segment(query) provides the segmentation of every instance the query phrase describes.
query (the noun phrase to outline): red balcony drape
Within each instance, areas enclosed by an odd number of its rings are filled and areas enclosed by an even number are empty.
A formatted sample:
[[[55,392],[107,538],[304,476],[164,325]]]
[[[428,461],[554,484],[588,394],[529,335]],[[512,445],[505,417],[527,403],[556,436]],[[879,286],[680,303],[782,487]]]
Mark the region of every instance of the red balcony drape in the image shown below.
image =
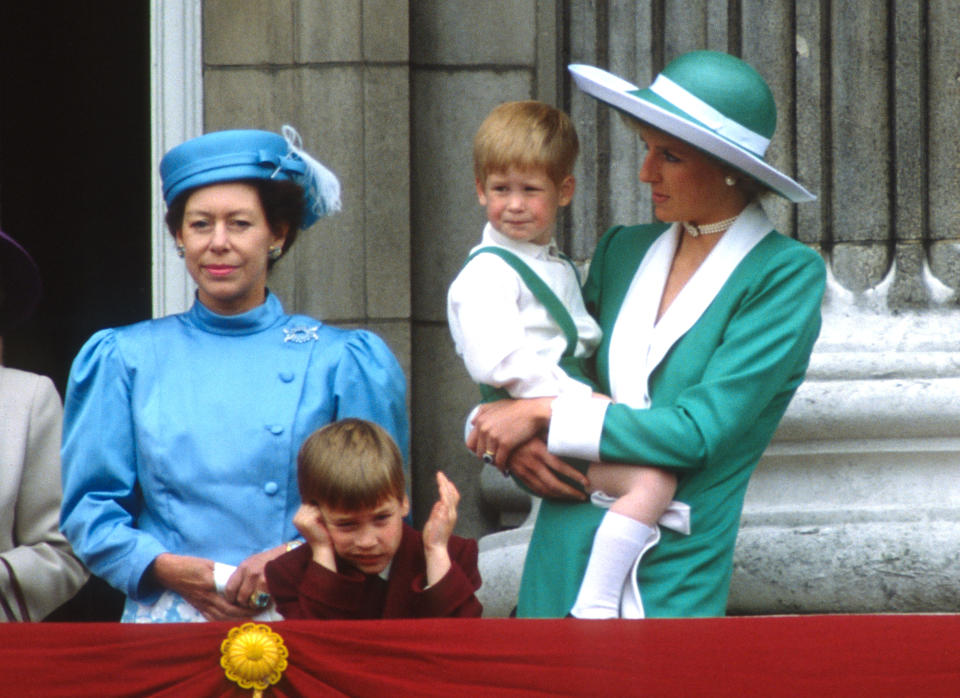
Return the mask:
[[[268,624],[282,638],[289,652],[289,666],[279,684],[268,689],[264,696],[539,696],[634,695],[667,696],[960,696],[960,615],[867,615],[863,616],[807,616],[635,621],[536,621],[511,619],[388,621],[288,621]],[[251,695],[226,679],[219,663],[221,642],[236,624],[217,623],[138,626],[94,623],[60,624],[0,625],[0,694],[23,696],[234,696]]]

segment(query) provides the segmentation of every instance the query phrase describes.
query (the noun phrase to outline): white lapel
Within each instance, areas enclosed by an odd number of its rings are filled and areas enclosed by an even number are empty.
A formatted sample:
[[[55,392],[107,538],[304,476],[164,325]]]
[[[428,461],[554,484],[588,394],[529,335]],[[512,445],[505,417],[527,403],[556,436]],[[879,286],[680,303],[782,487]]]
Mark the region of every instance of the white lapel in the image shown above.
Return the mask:
[[[773,228],[759,204],[752,204],[742,212],[673,301],[660,320],[656,323],[656,314],[679,237],[678,226],[674,225],[654,242],[637,271],[618,314],[611,338],[610,355],[611,392],[614,399],[638,407],[649,407],[649,377],[676,342],[697,322],[742,260]]]
[[[678,241],[677,226],[673,225],[661,234],[651,245],[636,271],[619,311],[612,331],[608,358],[611,389],[611,396],[615,401],[629,404],[635,407],[645,407],[650,404],[646,396],[646,360],[656,319],[656,314]]]

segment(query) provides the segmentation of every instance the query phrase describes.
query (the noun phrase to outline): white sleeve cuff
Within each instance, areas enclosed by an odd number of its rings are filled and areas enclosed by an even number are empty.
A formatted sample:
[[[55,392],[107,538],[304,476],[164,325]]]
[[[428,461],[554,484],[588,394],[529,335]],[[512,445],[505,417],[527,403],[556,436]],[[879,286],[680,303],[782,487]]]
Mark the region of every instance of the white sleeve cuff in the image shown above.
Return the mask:
[[[548,435],[548,450],[556,456],[579,458],[593,462],[600,460],[599,453],[605,413],[610,402],[601,398],[592,398],[585,400],[574,395],[563,395],[552,401],[552,411]]]
[[[217,592],[222,595],[224,594],[226,585],[229,579],[237,568],[234,566],[218,562],[214,562],[214,567],[213,572],[215,587]]]
[[[473,425],[473,421],[481,406],[479,403],[469,413],[466,418],[464,426],[464,435],[463,442],[466,449],[466,442],[474,427]]]

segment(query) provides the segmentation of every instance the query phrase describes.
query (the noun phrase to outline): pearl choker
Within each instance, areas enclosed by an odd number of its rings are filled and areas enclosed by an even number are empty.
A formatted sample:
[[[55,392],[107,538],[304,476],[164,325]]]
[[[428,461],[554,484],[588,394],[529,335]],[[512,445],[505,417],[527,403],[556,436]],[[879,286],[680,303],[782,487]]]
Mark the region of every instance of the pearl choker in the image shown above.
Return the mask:
[[[714,234],[724,232],[734,223],[738,216],[736,216],[710,224],[706,224],[698,226],[687,222],[682,222],[682,225],[686,232],[695,238],[702,235]]]

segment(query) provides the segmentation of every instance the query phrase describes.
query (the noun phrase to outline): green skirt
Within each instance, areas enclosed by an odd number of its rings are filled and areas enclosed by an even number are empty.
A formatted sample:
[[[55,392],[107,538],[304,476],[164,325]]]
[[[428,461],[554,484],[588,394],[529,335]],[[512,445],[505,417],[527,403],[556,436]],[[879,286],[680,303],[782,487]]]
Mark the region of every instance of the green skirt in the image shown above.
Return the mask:
[[[568,614],[576,599],[590,554],[596,530],[607,510],[586,502],[574,502],[544,499],[541,504],[527,553],[522,575],[518,601],[517,618],[563,618]]]

